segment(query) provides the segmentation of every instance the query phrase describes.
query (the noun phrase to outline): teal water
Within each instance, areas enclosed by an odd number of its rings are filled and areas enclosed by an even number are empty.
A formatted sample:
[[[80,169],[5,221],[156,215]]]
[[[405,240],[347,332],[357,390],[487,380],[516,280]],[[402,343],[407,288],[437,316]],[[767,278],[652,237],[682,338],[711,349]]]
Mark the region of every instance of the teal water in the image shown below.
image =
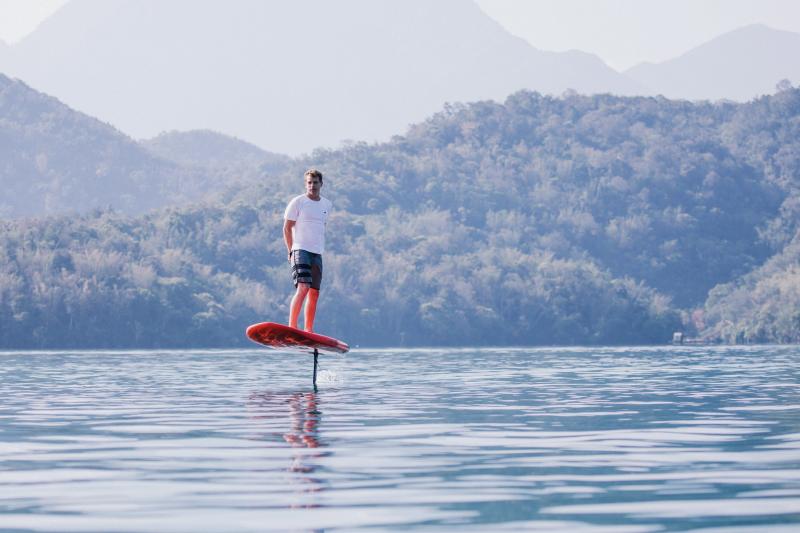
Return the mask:
[[[0,531],[165,532],[450,530],[455,531],[800,531],[800,347],[666,348],[358,350],[344,356],[322,356],[318,390],[311,389],[311,358],[268,351],[0,352]]]

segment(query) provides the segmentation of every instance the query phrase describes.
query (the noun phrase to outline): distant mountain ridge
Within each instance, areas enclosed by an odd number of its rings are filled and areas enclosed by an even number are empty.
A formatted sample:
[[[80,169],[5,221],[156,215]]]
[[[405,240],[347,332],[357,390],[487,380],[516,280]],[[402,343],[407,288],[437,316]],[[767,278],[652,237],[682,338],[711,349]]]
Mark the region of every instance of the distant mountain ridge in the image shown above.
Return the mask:
[[[722,98],[740,101],[746,101],[762,95],[775,93],[776,84],[784,78],[795,84],[800,83],[800,33],[776,30],[760,24],[754,24],[726,33],[671,60],[655,64],[649,63],[641,64],[627,70],[625,74],[656,93],[672,98],[717,100]]]
[[[209,130],[194,130],[186,132],[172,131],[163,133],[153,138],[139,141],[145,148],[157,156],[187,167],[198,167],[213,170],[236,169],[257,169],[274,174],[284,171],[290,160],[289,156],[269,152],[240,139]]]
[[[510,34],[469,0],[396,0],[380,2],[361,0],[286,2],[279,0],[170,0],[72,0],[11,49],[10,56],[1,67],[39,90],[55,95],[69,105],[111,123],[136,138],[146,138],[168,130],[210,129],[245,139],[267,149],[291,154],[321,146],[334,146],[346,139],[366,140],[385,139],[440,109],[445,102],[502,99],[521,88],[559,94],[568,88],[583,93],[610,92],[624,94],[642,93],[640,86],[590,54],[542,52]]]
[[[107,124],[71,109],[56,99],[34,90],[23,83],[0,74],[0,189],[0,218],[86,212],[91,209],[109,207],[125,213],[140,213],[156,207],[179,204],[198,199],[212,191],[221,188],[212,177],[198,169],[189,169],[153,155],[133,140]]]

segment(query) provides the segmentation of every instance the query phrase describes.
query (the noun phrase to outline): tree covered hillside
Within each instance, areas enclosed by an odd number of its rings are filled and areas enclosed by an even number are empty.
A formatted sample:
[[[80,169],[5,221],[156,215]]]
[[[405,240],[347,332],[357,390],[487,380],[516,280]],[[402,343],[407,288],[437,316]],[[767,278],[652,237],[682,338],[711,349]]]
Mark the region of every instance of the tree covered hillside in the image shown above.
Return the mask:
[[[302,171],[313,164],[325,172],[324,194],[334,201],[318,329],[361,345],[434,344],[619,344],[667,342],[673,330],[694,325],[712,334],[723,289],[716,289],[705,308],[705,323],[697,318],[709,292],[718,285],[762,276],[758,267],[789,244],[797,230],[800,91],[791,89],[747,104],[695,104],[664,99],[566,95],[557,99],[523,91],[501,103],[485,102],[450,107],[387,143],[315,152],[307,160],[291,161],[286,173],[231,190],[202,205],[166,209],[136,219],[108,211],[79,217],[6,222],[0,233],[0,344],[7,347],[58,346],[221,346],[243,343],[243,327],[260,320],[285,321],[291,285],[281,236],[282,212],[288,199],[302,191]]]
[[[591,258],[615,276],[638,279],[672,297],[675,304],[686,307],[702,303],[711,287],[752,270],[775,251],[792,227],[793,213],[780,223],[780,208],[792,195],[793,154],[800,154],[797,138],[791,139],[792,121],[797,119],[797,90],[746,105],[677,102],[659,98],[623,98],[610,96],[551,98],[524,92],[511,96],[503,105],[489,102],[451,107],[384,145],[356,145],[344,150],[315,153],[313,158],[334,177],[337,206],[359,216],[383,213],[393,205],[406,217],[425,209],[445,210],[456,227],[476,237],[469,247],[503,243],[525,252],[546,251],[562,258]],[[240,200],[268,195],[267,187],[243,191]]]
[[[758,343],[800,343],[800,236],[781,253],[770,259],[766,264],[740,279],[717,287],[710,293],[702,319],[709,324],[706,337],[719,339],[729,343],[753,342]]]

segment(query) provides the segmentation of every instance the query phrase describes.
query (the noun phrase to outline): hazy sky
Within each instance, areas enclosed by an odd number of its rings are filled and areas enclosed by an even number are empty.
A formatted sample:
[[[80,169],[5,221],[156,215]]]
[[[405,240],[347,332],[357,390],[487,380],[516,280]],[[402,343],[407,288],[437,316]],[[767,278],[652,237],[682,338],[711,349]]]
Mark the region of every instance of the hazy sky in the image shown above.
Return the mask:
[[[476,0],[482,9],[514,34],[525,39],[538,49],[557,51],[576,49],[596,54],[612,67],[623,70],[643,61],[657,62],[672,58],[720,34],[748,24],[762,23],[771,27],[800,33],[800,0]],[[0,0],[0,39],[12,44],[34,29],[39,22],[58,8],[66,0]]]
[[[0,39],[10,44],[17,41],[29,33],[45,18],[51,14],[66,1],[64,0],[0,0]]]

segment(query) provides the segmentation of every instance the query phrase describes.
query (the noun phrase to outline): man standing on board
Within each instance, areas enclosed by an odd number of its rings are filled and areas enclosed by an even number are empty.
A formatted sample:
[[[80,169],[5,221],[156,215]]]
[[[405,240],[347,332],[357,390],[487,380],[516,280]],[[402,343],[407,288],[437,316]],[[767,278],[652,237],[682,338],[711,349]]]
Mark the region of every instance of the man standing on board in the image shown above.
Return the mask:
[[[306,193],[292,199],[285,210],[283,232],[288,252],[288,260],[292,268],[293,280],[296,290],[290,305],[289,326],[296,329],[300,311],[305,300],[304,330],[312,333],[322,276],[322,253],[324,252],[325,228],[332,206],[331,202],[319,194],[324,181],[322,173],[316,169],[308,169],[304,175]]]

